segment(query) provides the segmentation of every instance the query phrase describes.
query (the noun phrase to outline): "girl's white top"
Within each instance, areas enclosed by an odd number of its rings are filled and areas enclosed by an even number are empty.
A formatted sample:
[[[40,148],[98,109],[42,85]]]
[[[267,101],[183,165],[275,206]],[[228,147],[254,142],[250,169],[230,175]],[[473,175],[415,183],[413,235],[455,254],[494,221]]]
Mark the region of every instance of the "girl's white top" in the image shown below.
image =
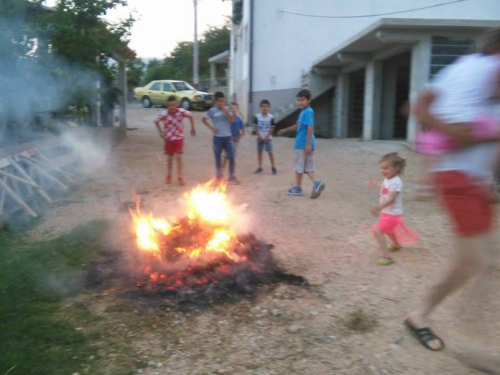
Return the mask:
[[[392,205],[383,209],[382,212],[383,213],[391,215],[403,215],[403,204],[402,200],[403,190],[403,181],[398,175],[390,179],[384,179],[381,187],[380,194],[380,198],[379,202],[381,206],[387,202],[391,193],[398,192],[396,199]]]
[[[429,87],[438,94],[430,109],[432,114],[448,123],[470,123],[485,116],[491,116],[495,110],[495,103],[494,98],[496,94],[498,78],[500,73],[500,55],[493,55],[471,54],[460,58],[454,63],[441,70]],[[479,144],[470,147],[454,151],[440,156],[433,169],[435,171],[448,171],[455,170],[462,171],[475,177],[483,178],[491,174],[494,167],[496,144]]]

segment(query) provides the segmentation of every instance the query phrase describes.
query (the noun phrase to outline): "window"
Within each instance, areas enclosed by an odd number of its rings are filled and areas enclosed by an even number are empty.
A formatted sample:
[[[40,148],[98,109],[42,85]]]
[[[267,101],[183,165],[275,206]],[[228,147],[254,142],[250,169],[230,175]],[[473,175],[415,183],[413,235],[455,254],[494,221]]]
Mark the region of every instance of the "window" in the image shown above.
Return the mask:
[[[171,84],[169,83],[164,83],[163,86],[163,91],[168,92],[172,92],[173,90],[173,88]]]
[[[195,90],[192,86],[185,82],[174,82],[173,85],[174,85],[176,90],[179,91]]]
[[[441,69],[455,61],[458,57],[472,52],[472,47],[475,41],[471,38],[459,38],[439,36],[434,36],[432,39],[431,64],[431,70],[430,74],[431,78],[438,73]]]
[[[161,84],[159,82],[155,82],[150,88],[150,90],[155,91],[161,91]]]

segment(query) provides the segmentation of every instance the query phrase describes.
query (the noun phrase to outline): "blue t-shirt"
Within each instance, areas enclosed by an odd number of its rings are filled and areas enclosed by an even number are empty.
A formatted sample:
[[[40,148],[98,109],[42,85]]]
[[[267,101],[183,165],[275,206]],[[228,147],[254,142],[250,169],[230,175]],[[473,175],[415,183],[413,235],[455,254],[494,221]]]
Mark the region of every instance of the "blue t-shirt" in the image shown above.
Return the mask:
[[[241,132],[244,128],[245,125],[243,120],[241,116],[240,115],[236,115],[233,122],[231,124],[231,131],[233,139],[238,140],[239,140],[240,136],[241,136]]]
[[[205,118],[208,119],[212,119],[213,125],[218,131],[214,136],[219,137],[231,137],[231,124],[225,113],[217,107],[213,107],[206,113]],[[226,106],[228,113],[232,114],[232,109]]]
[[[295,142],[295,150],[305,150],[306,145],[307,141],[308,128],[313,126],[313,133],[311,141],[311,147],[314,151],[315,147],[314,124],[314,110],[310,107],[302,109],[298,121],[298,125],[296,137]]]

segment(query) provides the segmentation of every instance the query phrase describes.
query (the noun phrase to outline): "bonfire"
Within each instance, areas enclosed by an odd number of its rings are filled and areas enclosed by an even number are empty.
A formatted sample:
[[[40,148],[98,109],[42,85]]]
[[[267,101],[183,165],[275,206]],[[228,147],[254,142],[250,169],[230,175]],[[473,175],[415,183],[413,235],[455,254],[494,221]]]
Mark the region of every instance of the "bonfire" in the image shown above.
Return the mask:
[[[136,284],[140,288],[157,292],[189,295],[194,298],[208,301],[224,299],[232,299],[236,295],[253,295],[259,285],[281,281],[284,274],[278,271],[271,253],[272,246],[247,233],[239,233],[236,224],[242,221],[242,211],[231,204],[226,193],[226,186],[210,182],[196,187],[183,195],[185,210],[183,217],[172,220],[149,213],[145,214],[138,209],[131,211],[137,247],[140,255],[141,274]]]

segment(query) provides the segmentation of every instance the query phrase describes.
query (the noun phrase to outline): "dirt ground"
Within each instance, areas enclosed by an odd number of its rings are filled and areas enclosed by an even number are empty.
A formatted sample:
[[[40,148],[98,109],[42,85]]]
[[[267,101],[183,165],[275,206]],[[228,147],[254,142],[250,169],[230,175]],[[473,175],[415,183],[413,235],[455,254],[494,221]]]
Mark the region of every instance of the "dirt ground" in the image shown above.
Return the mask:
[[[243,185],[228,187],[228,194],[236,204],[247,204],[253,232],[276,246],[275,254],[280,264],[289,271],[306,277],[313,286],[309,289],[283,285],[251,302],[247,301],[215,308],[200,314],[186,314],[137,306],[135,302],[122,300],[111,290],[83,295],[80,300],[100,318],[99,324],[116,326],[111,337],[123,341],[123,350],[113,349],[99,353],[112,363],[134,359],[146,365],[136,373],[148,374],[204,375],[217,374],[260,375],[397,374],[401,375],[438,374],[456,375],[477,374],[458,361],[464,343],[472,343],[472,338],[464,327],[468,310],[461,293],[446,301],[432,317],[432,324],[449,346],[443,353],[434,353],[423,348],[403,329],[402,322],[404,316],[438,277],[451,253],[451,238],[448,222],[433,202],[414,201],[409,199],[422,170],[418,156],[399,142],[360,142],[356,140],[318,140],[317,176],[325,181],[327,187],[319,200],[288,196],[286,192],[293,180],[293,139],[275,138],[275,151],[279,175],[273,177],[266,157],[263,175],[254,175],[256,161],[255,138],[248,134],[241,142],[237,162],[237,175]],[[214,176],[214,167],[210,134],[200,122],[201,113],[196,113],[198,137],[186,136],[184,160],[187,187],[166,186],[164,168],[156,158],[162,144],[152,123],[159,109],[131,109],[129,113],[129,130],[127,139],[107,156],[108,164],[82,179],[81,187],[50,212],[34,231],[36,235],[52,236],[69,231],[77,225],[93,219],[106,219],[122,223],[118,231],[129,233],[130,225],[127,212],[121,211],[120,201],[132,200],[131,193],[133,189],[143,194],[146,207],[159,214],[168,214],[183,191]],[[406,178],[405,219],[409,227],[419,232],[423,238],[420,243],[397,254],[397,262],[389,267],[376,266],[377,249],[366,229],[375,222],[368,209],[378,203],[378,193],[367,186],[371,178],[379,178],[378,159],[385,153],[394,151],[408,159]],[[482,338],[494,355],[500,356],[500,294],[497,286],[483,311],[482,325],[489,333]],[[306,191],[311,188],[310,181],[305,181]],[[500,278],[497,272],[495,282],[496,286]]]

